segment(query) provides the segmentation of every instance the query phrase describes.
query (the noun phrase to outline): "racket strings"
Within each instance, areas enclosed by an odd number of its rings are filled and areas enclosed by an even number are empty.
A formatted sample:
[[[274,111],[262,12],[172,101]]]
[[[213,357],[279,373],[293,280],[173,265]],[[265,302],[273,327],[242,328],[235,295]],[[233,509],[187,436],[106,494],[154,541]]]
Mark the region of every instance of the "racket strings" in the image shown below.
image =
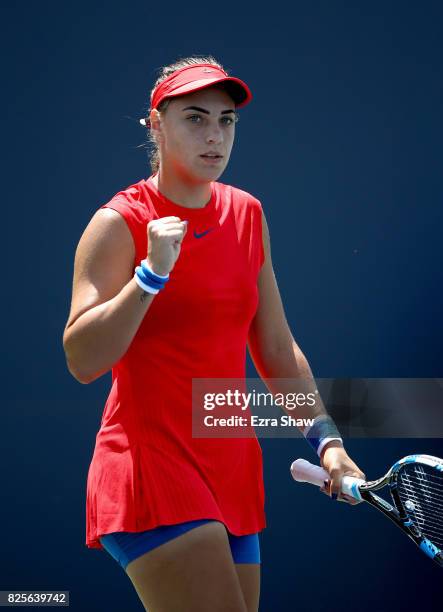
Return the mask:
[[[429,489],[424,489],[423,494],[423,495],[430,504],[443,509],[443,494],[441,495],[435,495],[434,497]],[[416,489],[411,487],[407,484],[406,483],[405,488],[412,496],[414,494],[415,490]]]
[[[399,471],[397,482],[397,490],[403,506],[407,515],[419,529],[421,533],[439,548],[443,549],[443,474],[430,466],[419,464],[407,464]]]

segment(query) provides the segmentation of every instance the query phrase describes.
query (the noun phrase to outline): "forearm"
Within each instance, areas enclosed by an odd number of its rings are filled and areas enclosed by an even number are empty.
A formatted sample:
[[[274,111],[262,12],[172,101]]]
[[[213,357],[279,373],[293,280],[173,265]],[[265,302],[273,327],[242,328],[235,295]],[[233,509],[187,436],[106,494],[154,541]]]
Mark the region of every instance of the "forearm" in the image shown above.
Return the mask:
[[[295,419],[304,418],[305,426],[299,427],[307,441],[318,455],[321,466],[329,473],[330,477],[325,485],[321,490],[330,496],[352,504],[359,503],[355,500],[345,495],[338,496],[341,489],[341,479],[344,474],[366,479],[365,475],[351,459],[345,449],[340,435],[333,421],[328,415],[319,393],[308,362],[292,336],[283,335],[283,342],[275,345],[279,347],[271,349],[253,340],[257,338],[252,337],[249,345],[252,352],[254,363],[258,372],[272,395],[282,394],[284,398],[290,397],[289,408],[285,405],[285,400],[278,402],[284,412]],[[298,401],[292,401],[299,393],[303,395],[298,399],[302,399],[309,393],[313,393],[315,397],[315,402],[302,404]],[[296,407],[292,409],[294,403]],[[314,423],[309,422],[313,419]]]
[[[91,382],[109,370],[127,351],[155,295],[147,292],[140,288],[133,277],[115,297],[86,311],[65,330],[63,342],[68,368],[75,378],[85,384]]]
[[[284,412],[295,419],[303,419],[305,425],[298,428],[322,458],[326,448],[342,446],[339,433],[327,412],[320,395],[309,364],[296,342],[292,338],[291,347],[271,355],[262,355],[260,362],[260,373],[269,391],[274,395],[278,393],[286,398],[291,397],[288,407],[284,401],[280,403]]]
[[[296,409],[292,409],[282,406],[283,410],[289,415],[298,418],[314,418],[327,413],[317,389],[311,369],[306,358],[296,342],[292,339],[291,346],[272,354],[263,354],[258,365],[258,370],[269,391],[273,394],[293,394],[301,393],[306,395],[311,392],[315,394],[315,403],[307,402],[303,405],[298,403]]]

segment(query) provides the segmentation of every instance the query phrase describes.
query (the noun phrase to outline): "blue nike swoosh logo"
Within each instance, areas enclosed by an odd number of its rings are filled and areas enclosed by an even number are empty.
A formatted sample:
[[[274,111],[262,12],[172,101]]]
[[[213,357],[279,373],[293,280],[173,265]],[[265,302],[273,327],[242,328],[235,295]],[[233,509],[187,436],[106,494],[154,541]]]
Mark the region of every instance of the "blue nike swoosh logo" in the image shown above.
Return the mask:
[[[205,232],[197,233],[194,229],[194,237],[197,238],[201,238],[215,228],[210,228],[210,229],[203,231]]]

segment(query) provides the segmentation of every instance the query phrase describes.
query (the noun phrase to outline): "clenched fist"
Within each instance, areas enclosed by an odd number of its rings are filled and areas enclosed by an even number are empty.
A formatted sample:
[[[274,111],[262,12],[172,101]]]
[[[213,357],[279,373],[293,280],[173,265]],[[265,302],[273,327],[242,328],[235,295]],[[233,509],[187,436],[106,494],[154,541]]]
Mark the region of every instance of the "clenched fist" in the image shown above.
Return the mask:
[[[186,234],[188,221],[181,221],[179,217],[173,216],[168,216],[150,221],[147,225],[148,243],[148,248],[147,261],[153,272],[160,275],[164,276],[168,275],[173,268],[180,253],[182,242]]]

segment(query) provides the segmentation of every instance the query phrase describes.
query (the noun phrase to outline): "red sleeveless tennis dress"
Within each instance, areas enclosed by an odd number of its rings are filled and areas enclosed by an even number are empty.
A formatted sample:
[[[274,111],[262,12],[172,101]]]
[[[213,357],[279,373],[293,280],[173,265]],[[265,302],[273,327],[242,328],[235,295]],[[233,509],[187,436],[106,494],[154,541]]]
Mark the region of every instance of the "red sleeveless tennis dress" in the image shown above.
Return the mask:
[[[264,260],[260,202],[246,191],[217,182],[211,182],[212,198],[202,209],[191,209],[175,204],[160,193],[152,181],[153,175],[116,194],[104,207],[113,208],[123,216],[135,241],[134,269],[147,254],[147,224],[150,220],[172,215],[189,221],[180,254],[165,286],[154,298],[128,350],[112,368],[112,385],[104,409],[87,478],[86,507],[86,545],[91,548],[103,548],[98,538],[102,535],[118,531],[137,532],[182,522],[206,518],[222,521],[233,535],[245,535],[259,532],[266,526],[261,448],[257,437],[233,438],[193,438],[191,428],[192,378],[244,378],[246,373],[246,350],[248,329],[258,306],[257,276]]]

